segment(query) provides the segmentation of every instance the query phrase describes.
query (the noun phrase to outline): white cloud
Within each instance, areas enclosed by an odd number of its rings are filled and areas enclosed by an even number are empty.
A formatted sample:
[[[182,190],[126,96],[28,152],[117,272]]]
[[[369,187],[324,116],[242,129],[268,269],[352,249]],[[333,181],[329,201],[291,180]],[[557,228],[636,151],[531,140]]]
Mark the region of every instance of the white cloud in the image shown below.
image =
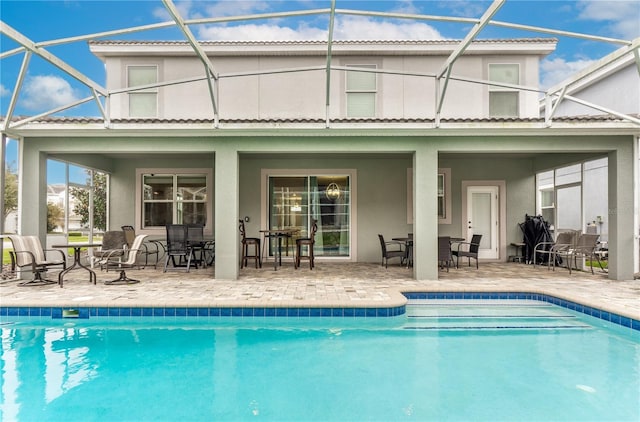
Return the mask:
[[[59,77],[51,75],[41,75],[30,77],[26,80],[21,93],[24,97],[22,98],[21,103],[25,108],[32,110],[44,110],[54,108],[72,103],[79,99],[74,92],[73,89],[67,81]]]
[[[564,80],[589,66],[597,60],[580,59],[575,61],[567,61],[561,58],[556,58],[554,59],[546,59],[541,62],[541,88],[545,90]]]
[[[10,90],[6,88],[3,84],[0,84],[0,97],[6,96],[10,94]]]
[[[578,17],[583,20],[589,20],[599,22],[607,22],[606,29],[616,36],[626,39],[633,39],[640,36],[640,4],[637,0],[631,1],[625,1],[621,0],[615,1],[605,1],[583,0],[577,4],[580,11]]]
[[[337,18],[334,28],[334,39],[339,40],[345,39],[354,40],[359,40],[418,39],[441,39],[443,38],[437,30],[428,24],[417,22],[409,22],[381,21],[363,17],[349,16],[351,17]]]
[[[390,21],[381,21],[363,17],[337,17],[334,27],[334,40],[377,40],[400,39],[442,39],[440,33],[431,26],[424,23],[398,23]],[[328,28],[324,27],[314,27],[303,23],[294,28],[272,24],[249,24],[233,26],[224,26],[214,25],[200,28],[197,33],[197,37],[202,40],[266,40],[270,41],[283,40],[326,40]]]
[[[319,40],[327,38],[327,34],[326,29],[315,28],[304,26],[300,26],[297,28],[291,28],[284,26],[280,26],[273,24],[245,24],[247,25],[229,26],[209,26],[200,28],[197,32],[197,38],[200,40],[217,40],[236,41],[259,40],[267,41],[290,40]]]

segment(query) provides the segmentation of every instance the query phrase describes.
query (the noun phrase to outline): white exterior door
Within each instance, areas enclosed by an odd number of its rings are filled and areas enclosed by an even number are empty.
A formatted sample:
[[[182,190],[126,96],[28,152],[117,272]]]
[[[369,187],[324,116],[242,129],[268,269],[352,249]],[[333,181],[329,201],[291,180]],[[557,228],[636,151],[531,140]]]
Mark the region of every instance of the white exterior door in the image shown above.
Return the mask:
[[[474,234],[481,234],[482,236],[479,252],[479,258],[484,259],[496,259],[499,257],[498,246],[499,221],[498,217],[499,191],[499,186],[469,186],[467,189],[467,217],[465,222],[466,236],[468,242]]]

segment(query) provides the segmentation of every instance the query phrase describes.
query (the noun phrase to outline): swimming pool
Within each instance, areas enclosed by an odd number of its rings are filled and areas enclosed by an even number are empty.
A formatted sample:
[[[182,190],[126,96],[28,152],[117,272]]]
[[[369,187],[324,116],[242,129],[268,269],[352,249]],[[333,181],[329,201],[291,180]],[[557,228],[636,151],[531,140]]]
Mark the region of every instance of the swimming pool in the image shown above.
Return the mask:
[[[2,376],[0,414],[2,420],[482,420],[640,420],[640,339],[637,331],[541,301],[410,300],[406,315],[386,318],[111,318],[69,319],[2,317]]]

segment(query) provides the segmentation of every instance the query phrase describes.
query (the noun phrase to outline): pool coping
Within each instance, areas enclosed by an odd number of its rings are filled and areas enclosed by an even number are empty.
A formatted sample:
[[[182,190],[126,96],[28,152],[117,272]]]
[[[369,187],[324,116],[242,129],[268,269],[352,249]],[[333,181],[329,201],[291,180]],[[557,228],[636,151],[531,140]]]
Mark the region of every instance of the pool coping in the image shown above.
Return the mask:
[[[247,302],[239,306],[232,304],[225,306],[205,306],[201,304],[190,306],[184,304],[156,306],[150,304],[119,306],[82,305],[78,303],[45,306],[41,304],[14,306],[0,306],[0,317],[50,317],[54,319],[104,317],[155,317],[159,318],[224,317],[256,318],[265,317],[313,318],[318,317],[367,318],[384,318],[405,315],[408,300],[422,299],[493,300],[535,300],[549,303],[604,320],[640,332],[640,320],[620,312],[608,309],[600,304],[586,303],[581,299],[569,298],[562,294],[532,291],[472,291],[405,289],[390,296],[394,297],[384,304],[371,302],[348,306],[313,303],[299,304],[273,303],[261,306],[247,306]]]

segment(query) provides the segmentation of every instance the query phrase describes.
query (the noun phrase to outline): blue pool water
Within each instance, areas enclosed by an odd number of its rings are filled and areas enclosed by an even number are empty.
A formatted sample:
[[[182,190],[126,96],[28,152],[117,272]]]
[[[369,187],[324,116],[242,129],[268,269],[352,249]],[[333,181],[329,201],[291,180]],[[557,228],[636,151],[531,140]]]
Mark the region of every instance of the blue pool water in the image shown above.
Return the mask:
[[[97,421],[330,420],[537,420],[640,420],[640,337],[637,331],[539,301],[437,301],[412,301],[405,316],[386,318],[118,318],[65,319],[2,317],[0,419],[4,421],[67,420]]]

